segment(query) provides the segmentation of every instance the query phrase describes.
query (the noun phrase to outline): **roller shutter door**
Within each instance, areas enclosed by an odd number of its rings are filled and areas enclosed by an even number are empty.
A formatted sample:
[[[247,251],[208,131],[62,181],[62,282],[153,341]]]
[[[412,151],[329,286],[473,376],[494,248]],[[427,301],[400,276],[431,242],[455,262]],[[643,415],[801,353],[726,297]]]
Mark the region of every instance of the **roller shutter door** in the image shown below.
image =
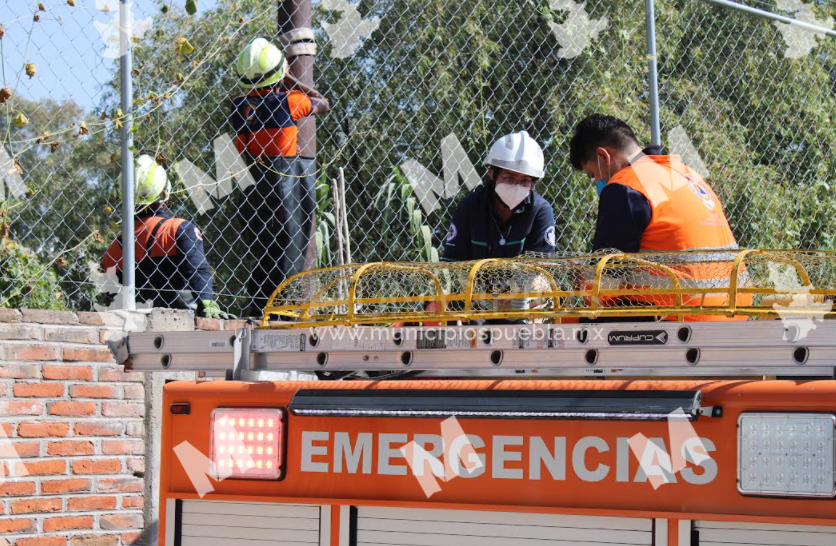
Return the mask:
[[[194,501],[182,501],[179,513],[180,538],[179,546],[319,546],[321,533],[325,539],[324,544],[328,543],[328,525],[322,525],[321,520],[330,522],[330,515],[323,519],[322,512],[328,510],[319,506],[264,503],[238,502]],[[167,542],[174,540],[167,535]]]
[[[696,529],[699,533],[699,546],[727,546],[731,545],[754,546],[831,546],[836,545],[836,527],[825,526],[783,525],[750,523],[696,521]]]
[[[652,545],[652,519],[641,519],[522,513],[369,507],[359,507],[357,513],[357,525],[356,546],[551,546]]]

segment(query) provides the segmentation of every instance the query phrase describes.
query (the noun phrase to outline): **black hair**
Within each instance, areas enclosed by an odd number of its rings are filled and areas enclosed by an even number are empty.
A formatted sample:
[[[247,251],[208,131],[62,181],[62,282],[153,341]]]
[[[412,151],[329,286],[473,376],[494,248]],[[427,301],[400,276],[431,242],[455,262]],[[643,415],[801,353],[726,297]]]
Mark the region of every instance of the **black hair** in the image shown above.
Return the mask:
[[[606,146],[618,149],[624,149],[631,145],[638,145],[638,141],[632,129],[623,121],[612,116],[598,114],[594,114],[585,118],[576,126],[574,134],[570,142],[570,161],[573,168],[579,170],[582,164],[593,159],[597,148]]]

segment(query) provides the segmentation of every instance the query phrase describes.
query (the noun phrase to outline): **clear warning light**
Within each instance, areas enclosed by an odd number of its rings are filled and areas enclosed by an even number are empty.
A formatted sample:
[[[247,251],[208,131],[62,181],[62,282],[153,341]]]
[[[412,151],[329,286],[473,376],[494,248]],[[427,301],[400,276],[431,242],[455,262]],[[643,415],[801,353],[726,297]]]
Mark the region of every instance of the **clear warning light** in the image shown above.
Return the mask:
[[[284,410],[278,409],[227,408],[213,410],[211,420],[211,457],[215,464],[215,475],[216,479],[235,478],[262,479],[277,479],[281,477],[282,462],[281,458],[284,421]]]
[[[738,489],[743,493],[758,495],[776,495],[822,497],[833,497],[836,493],[836,481],[834,475],[836,456],[836,439],[833,434],[836,427],[836,418],[831,414],[799,413],[742,413],[738,422]]]

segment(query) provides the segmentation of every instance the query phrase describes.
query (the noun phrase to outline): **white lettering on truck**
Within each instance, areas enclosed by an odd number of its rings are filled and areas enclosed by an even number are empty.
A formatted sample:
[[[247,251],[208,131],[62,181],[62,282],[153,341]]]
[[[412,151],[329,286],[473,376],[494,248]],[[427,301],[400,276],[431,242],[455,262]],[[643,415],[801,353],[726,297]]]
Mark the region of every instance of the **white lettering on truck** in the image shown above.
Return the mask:
[[[494,479],[531,480],[550,479],[561,482],[567,479],[567,468],[579,479],[586,482],[599,482],[611,477],[622,483],[645,483],[651,475],[662,475],[671,483],[677,483],[676,478],[669,470],[671,458],[664,438],[650,438],[631,476],[629,438],[616,438],[613,446],[603,438],[595,436],[582,437],[570,446],[566,437],[491,436],[487,448],[485,439],[475,434],[459,435],[452,440],[448,450],[441,435],[396,433],[363,433],[302,431],[301,472],[328,472],[354,474],[372,474],[373,454],[377,456],[375,473],[379,475],[402,476],[410,473],[421,477],[428,470],[437,477],[444,477],[446,464],[454,476],[473,479],[484,474],[490,457],[489,475]],[[680,471],[680,480],[688,484],[701,485],[711,483],[718,474],[717,462],[707,454],[717,450],[711,439],[693,437],[676,446],[690,465]],[[407,461],[401,447],[411,441],[419,448],[410,452],[411,461]],[[704,457],[693,457],[692,448],[701,444],[706,452]],[[522,460],[527,447],[527,461]]]

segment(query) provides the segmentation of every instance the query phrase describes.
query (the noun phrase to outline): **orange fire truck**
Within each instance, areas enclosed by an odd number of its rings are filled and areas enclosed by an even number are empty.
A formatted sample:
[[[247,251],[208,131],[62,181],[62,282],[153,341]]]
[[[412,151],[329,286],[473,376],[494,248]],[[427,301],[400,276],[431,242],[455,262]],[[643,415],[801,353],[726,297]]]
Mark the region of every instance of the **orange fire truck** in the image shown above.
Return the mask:
[[[439,546],[651,545],[660,546],[768,545],[827,546],[836,544],[836,321],[832,321],[836,281],[836,254],[823,252],[724,251],[536,257],[451,264],[365,264],[310,271],[289,279],[274,292],[260,326],[233,332],[136,332],[111,342],[111,350],[129,371],[197,371],[226,376],[227,381],[173,382],[165,386],[162,443],[160,546],[374,545]],[[259,381],[263,371],[313,372],[311,381]]]

